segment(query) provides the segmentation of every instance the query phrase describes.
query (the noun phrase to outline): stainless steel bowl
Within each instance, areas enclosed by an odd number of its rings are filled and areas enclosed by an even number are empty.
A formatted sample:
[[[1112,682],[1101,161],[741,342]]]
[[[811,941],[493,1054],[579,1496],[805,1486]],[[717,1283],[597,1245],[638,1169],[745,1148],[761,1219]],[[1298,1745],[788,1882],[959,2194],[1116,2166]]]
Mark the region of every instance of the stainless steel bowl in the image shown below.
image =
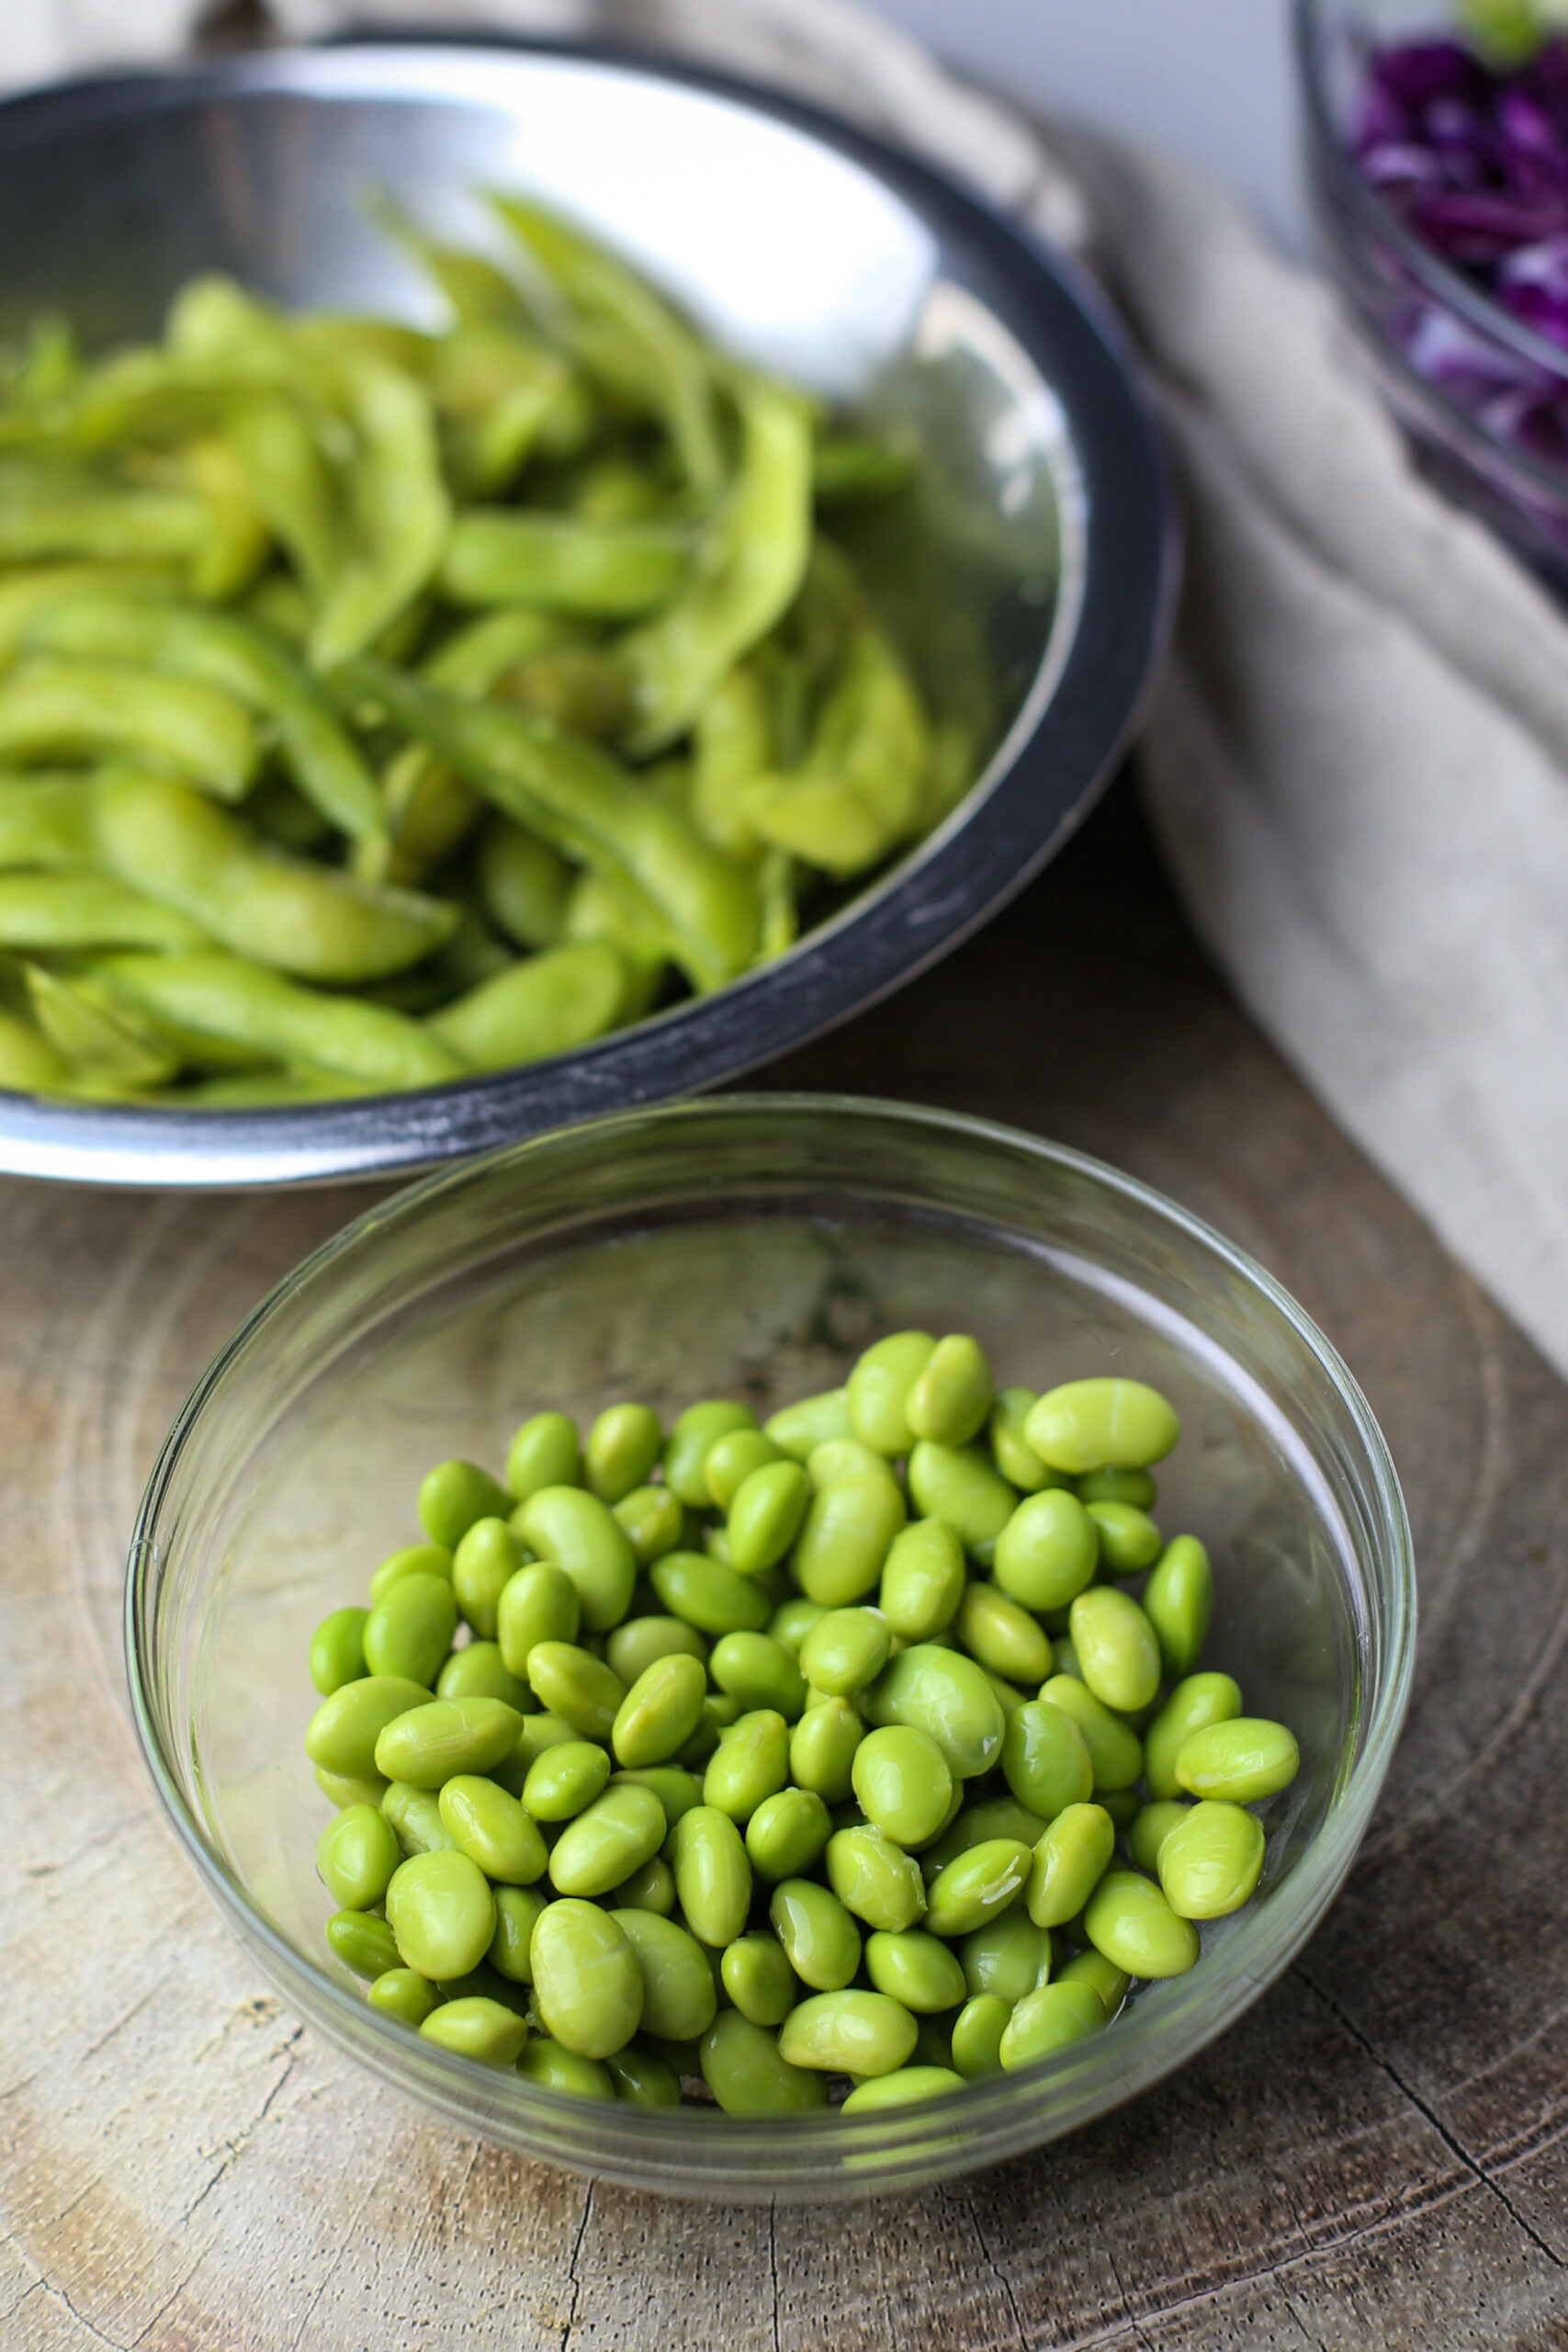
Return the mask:
[[[1125,744],[1161,645],[1176,566],[1161,456],[1115,322],[1080,277],[919,164],[795,103],[682,69],[568,51],[388,44],[256,54],[177,73],[71,85],[0,105],[0,336],[42,308],[67,311],[95,344],[154,331],[171,292],[194,271],[221,267],[290,305],[359,305],[419,320],[426,297],[355,202],[367,184],[388,186],[437,230],[482,238],[476,187],[524,188],[569,211],[648,271],[726,345],[883,421],[913,423],[929,455],[920,489],[867,516],[857,552],[939,710],[968,710],[988,754],[976,786],[942,828],[782,958],[723,990],[547,1064],[423,1092],[252,1114],[65,1105],[0,1094],[0,1170],[56,1179],[155,1186],[246,1186],[404,1172],[532,1133],[717,1083],[818,1034],[912,977],[976,927],[1050,857],[1086,811]]]

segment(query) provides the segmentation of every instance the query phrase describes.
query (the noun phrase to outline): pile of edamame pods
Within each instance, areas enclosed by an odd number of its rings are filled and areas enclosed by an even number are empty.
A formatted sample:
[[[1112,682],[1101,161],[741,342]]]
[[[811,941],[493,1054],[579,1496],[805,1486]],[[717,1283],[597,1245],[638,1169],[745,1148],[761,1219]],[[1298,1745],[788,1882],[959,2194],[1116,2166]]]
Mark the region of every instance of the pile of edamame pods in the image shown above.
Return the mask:
[[[372,1577],[369,1608],[340,1608],[317,1629],[310,1666],[322,1700],[305,1738],[321,1788],[340,1808],[317,1844],[319,1871],[338,1905],[325,1936],[378,2011],[439,2045],[554,2090],[661,2109],[704,2095],[735,2116],[809,2112],[848,2076],[845,2114],[939,2094],[1031,2064],[1106,2027],[1136,1981],[1176,1976],[1200,1962],[1199,1923],[1237,1911],[1258,1884],[1266,1836],[1255,1807],[1293,1780],[1298,1746],[1283,1724],[1247,1716],[1234,1679],[1198,1668],[1213,1597],[1204,1546],[1156,1527],[1151,1467],[1178,1442],[1178,1418],[1157,1391],[1127,1377],[998,1392],[973,1339],[904,1330],[868,1348],[843,1387],[784,1408],[761,1426],[739,1401],[695,1402],[666,1430],[646,1405],[615,1403],[580,1434],[559,1411],[532,1416],[511,1442],[503,1483],[463,1460],[434,1467],[418,1491],[424,1541],[391,1554]]]
[[[434,334],[368,317],[286,314],[220,277],[189,282],[172,304],[164,342],[87,361],[58,321],[0,359],[0,1088],[98,1099],[245,1107],[434,1085],[571,1050],[689,990],[714,991],[790,946],[817,905],[936,824],[969,783],[974,752],[955,726],[934,726],[846,556],[817,522],[824,507],[897,494],[914,477],[908,452],[839,431],[806,396],[728,361],[623,265],[531,203],[495,197],[503,259],[439,246],[386,204],[380,215],[440,291],[450,323]]]

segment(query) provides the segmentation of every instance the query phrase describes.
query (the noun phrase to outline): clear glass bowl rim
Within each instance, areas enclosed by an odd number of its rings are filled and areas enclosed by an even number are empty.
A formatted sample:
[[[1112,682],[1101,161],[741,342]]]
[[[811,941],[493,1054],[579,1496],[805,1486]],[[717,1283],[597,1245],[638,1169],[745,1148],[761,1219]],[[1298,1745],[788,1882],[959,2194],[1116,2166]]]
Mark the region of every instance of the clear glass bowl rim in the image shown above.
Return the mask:
[[[387,2082],[453,2122],[542,2162],[643,2189],[731,2203],[763,2200],[817,2201],[894,2191],[1013,2157],[1110,2112],[1178,2069],[1250,2007],[1303,1945],[1348,1873],[1384,1779],[1408,1702],[1414,1669],[1416,1601],[1413,1543],[1396,1472],[1369,1404],[1334,1346],[1268,1272],[1209,1225],[1140,1181],[1085,1154],[981,1117],[878,1099],[772,1091],[691,1099],[615,1114],[513,1144],[422,1180],[353,1220],[276,1284],[215,1357],[177,1417],[147,1483],[130,1548],[122,1627],[134,1725],[149,1772],[180,1843],[231,1929],[307,2022]],[[1376,1630],[1357,1757],[1316,1837],[1266,1903],[1188,1978],[1161,2015],[1134,2007],[1111,2030],[1032,2069],[973,2084],[963,2094],[846,2119],[836,2113],[750,2120],[690,2109],[656,2113],[566,2098],[470,2064],[385,2021],[269,1923],[209,1842],[181,1792],[143,1665],[153,1657],[162,1570],[157,1531],[164,1495],[202,1416],[276,1315],[355,1255],[376,1250],[388,1232],[431,1215],[494,1174],[649,1127],[761,1116],[780,1121],[875,1120],[946,1136],[1071,1174],[1209,1252],[1290,1326],[1337,1393],[1364,1451],[1362,1503],[1373,1512],[1377,1540],[1369,1600]]]

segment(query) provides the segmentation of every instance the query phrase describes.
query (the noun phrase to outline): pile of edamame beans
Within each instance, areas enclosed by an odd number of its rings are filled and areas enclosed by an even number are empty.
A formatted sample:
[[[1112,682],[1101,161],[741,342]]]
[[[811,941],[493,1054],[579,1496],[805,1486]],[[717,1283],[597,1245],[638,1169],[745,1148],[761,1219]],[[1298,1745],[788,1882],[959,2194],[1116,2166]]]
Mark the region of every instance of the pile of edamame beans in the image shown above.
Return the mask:
[[[818,524],[824,509],[898,495],[915,474],[908,452],[839,430],[807,398],[714,351],[640,278],[535,205],[494,198],[503,260],[437,245],[388,205],[381,217],[442,296],[450,323],[434,334],[360,316],[288,316],[220,277],[191,281],[174,301],[164,342],[86,361],[58,320],[0,356],[0,1088],[95,1099],[243,1108],[435,1085],[570,1051],[689,990],[713,991],[789,946],[836,890],[939,822],[971,780],[975,750],[954,724],[934,726],[844,552]]]
[[[515,1433],[502,1483],[470,1462],[437,1464],[418,1492],[424,1541],[392,1553],[373,1576],[368,1606],[336,1610],[315,1633],[310,1670],[322,1700],[305,1738],[320,1786],[340,1809],[317,1844],[319,1871],[338,1905],[325,1938],[380,2012],[441,2046],[561,2092],[666,2109],[700,2086],[731,2115],[809,2112],[847,2076],[846,2114],[938,2094],[1037,2061],[1107,2026],[1136,1981],[1177,1976],[1200,1961],[1199,1923],[1237,1911],[1258,1886],[1266,1843],[1256,1806],[1291,1783],[1299,1756],[1287,1727],[1247,1715],[1234,1679],[1198,1668],[1213,1605],[1209,1559],[1193,1536],[1161,1537],[1150,1468],[1178,1442],[1177,1416],[1156,1390],[1125,1377],[998,1392],[973,1339],[903,1331],[867,1349],[842,1388],[785,1407],[761,1426],[739,1401],[696,1402],[666,1430],[646,1405],[611,1405],[585,1436],[560,1412],[537,1413]]]

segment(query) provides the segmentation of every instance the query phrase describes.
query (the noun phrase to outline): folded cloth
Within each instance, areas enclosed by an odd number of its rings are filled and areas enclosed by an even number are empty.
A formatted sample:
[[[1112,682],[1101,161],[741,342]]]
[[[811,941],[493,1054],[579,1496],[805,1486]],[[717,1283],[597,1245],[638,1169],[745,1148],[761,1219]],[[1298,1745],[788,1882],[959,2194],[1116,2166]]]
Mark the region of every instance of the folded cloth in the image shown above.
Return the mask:
[[[954,81],[916,43],[851,0],[274,0],[269,3],[278,30],[305,38],[360,26],[472,25],[478,31],[606,39],[700,58],[823,103],[919,152],[1050,241],[1092,253],[1140,337],[1179,459],[1188,508],[1190,567],[1172,658],[1140,749],[1143,786],[1179,888],[1210,950],[1254,1015],[1348,1130],[1566,1374],[1568,1368],[1568,623],[1502,548],[1423,483],[1356,364],[1324,285],[1269,252],[1235,205],[1190,173],[1080,130],[1045,133],[1000,102]],[[192,0],[10,0],[0,31],[0,84],[173,49],[201,11]]]

